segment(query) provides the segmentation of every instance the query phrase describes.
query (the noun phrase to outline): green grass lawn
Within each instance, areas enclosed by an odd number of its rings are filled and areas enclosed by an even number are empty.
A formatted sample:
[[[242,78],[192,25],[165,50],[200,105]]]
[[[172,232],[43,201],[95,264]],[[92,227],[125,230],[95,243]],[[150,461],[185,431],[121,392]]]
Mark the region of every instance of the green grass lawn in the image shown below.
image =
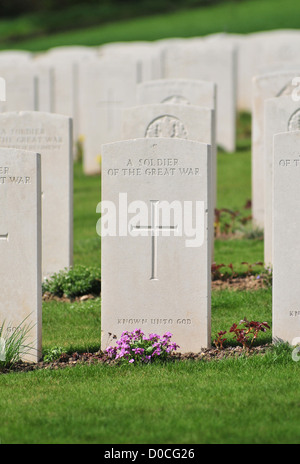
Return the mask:
[[[202,362],[196,363],[190,362],[174,364],[115,368],[108,366],[97,366],[69,368],[62,371],[42,371],[23,374],[0,376],[0,400],[1,414],[0,433],[1,443],[42,443],[59,444],[63,443],[142,444],[196,444],[209,443],[272,444],[299,443],[300,432],[299,411],[299,367],[285,352],[276,356],[267,354],[263,359],[255,358],[206,363]]]
[[[88,178],[84,176],[81,163],[76,162],[74,168],[74,265],[81,264],[88,266],[99,266],[101,257],[100,248],[100,238],[96,232],[96,223],[100,216],[96,214],[96,209],[97,205],[101,200],[101,185],[100,176],[92,176]]]
[[[115,41],[154,40],[171,37],[190,37],[222,32],[239,33],[249,33],[264,30],[291,28],[298,29],[300,25],[299,17],[300,5],[298,0],[285,0],[283,7],[281,0],[248,0],[243,2],[231,1],[211,7],[182,10],[166,14],[160,14],[123,21],[111,22],[107,24],[100,24],[103,18],[99,17],[99,25],[86,28],[81,27],[82,19],[97,18],[97,12],[93,5],[87,6],[74,17],[74,11],[64,12],[63,18],[67,29],[77,24],[77,29],[63,32],[55,33],[55,22],[61,27],[61,14],[56,20],[53,16],[53,34],[44,35],[43,20],[35,15],[29,15],[11,20],[0,20],[0,48],[15,48],[39,51],[61,45],[86,45],[93,46]],[[51,13],[45,17],[45,21],[49,22]]]
[[[293,361],[289,350],[282,345],[264,355],[223,360],[171,363],[146,366],[78,366],[61,370],[48,370],[0,375],[0,443],[60,443],[147,444],[256,443],[300,443],[299,406],[299,364]],[[283,8],[279,8],[279,0],[250,0],[207,8],[140,19],[27,40],[24,37],[32,31],[30,22],[21,17],[19,27],[28,28],[21,41],[8,44],[12,47],[33,50],[42,50],[57,45],[93,45],[116,40],[154,40],[162,37],[177,36],[184,37],[222,31],[244,32],[281,27],[298,27],[300,6],[297,0],[286,0]],[[43,302],[43,352],[60,346],[67,352],[97,351],[100,346],[101,322],[101,298],[79,303]],[[238,122],[238,151],[228,155],[220,151],[218,155],[218,207],[238,211],[245,217],[252,212],[244,208],[251,196],[251,181],[250,122],[249,115],[240,115]],[[84,177],[81,164],[76,161],[74,172],[74,265],[100,266],[100,239],[96,232],[96,207],[100,199],[101,182],[99,176]],[[217,290],[212,293],[212,341],[219,330],[228,330],[232,324],[244,318],[272,322],[272,289],[252,291]],[[235,272],[245,272],[242,262],[254,263],[263,260],[263,240],[259,234],[247,235],[251,225],[238,231],[232,236],[215,240],[215,263],[233,264]],[[6,40],[13,27],[0,20],[0,37],[2,49],[7,46]],[[259,336],[257,344],[271,343],[271,330]],[[233,337],[229,335],[227,345],[234,345]]]

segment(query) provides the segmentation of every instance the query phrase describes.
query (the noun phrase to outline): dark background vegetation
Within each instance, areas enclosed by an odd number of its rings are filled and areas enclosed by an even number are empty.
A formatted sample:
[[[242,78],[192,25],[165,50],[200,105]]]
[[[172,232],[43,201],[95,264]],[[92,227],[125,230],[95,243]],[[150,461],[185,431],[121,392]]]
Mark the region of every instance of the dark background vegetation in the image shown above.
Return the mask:
[[[77,45],[96,46],[109,42],[124,41],[150,41],[174,37],[197,37],[221,32],[243,34],[275,29],[300,29],[300,0],[285,0],[283,9],[281,0],[0,0],[0,49],[24,49],[36,52],[59,46]]]
[[[179,12],[200,8],[206,10],[216,6],[245,4],[247,0],[0,0],[0,47],[4,48],[20,42],[25,39],[37,39],[59,33],[98,27],[100,30],[103,26],[113,23],[119,24],[135,18],[146,18],[155,15]]]
[[[220,3],[228,2],[228,0],[83,0],[56,0],[1,0],[1,17],[16,17],[26,13],[37,13],[35,12],[45,13],[51,11],[60,11],[69,8],[73,8],[79,5],[95,5],[98,11],[102,11],[104,19],[109,13],[113,13],[123,18],[131,16],[132,18],[133,13],[139,14],[145,14],[168,11],[174,11],[181,8],[204,6],[209,6]],[[242,0],[231,0],[241,2]]]

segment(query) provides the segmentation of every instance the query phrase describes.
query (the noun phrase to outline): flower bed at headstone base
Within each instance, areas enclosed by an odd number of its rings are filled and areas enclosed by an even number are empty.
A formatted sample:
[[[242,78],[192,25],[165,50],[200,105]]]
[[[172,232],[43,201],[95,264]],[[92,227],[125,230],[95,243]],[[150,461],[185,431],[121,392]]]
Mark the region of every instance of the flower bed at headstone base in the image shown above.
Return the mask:
[[[26,372],[44,369],[47,370],[55,370],[73,367],[80,365],[92,365],[103,364],[119,366],[118,361],[112,359],[105,353],[101,351],[94,353],[82,353],[62,354],[59,359],[52,362],[45,362],[41,361],[37,363],[19,362],[10,368],[7,368],[0,371],[0,375],[12,372]],[[250,357],[256,355],[263,356],[267,351],[271,349],[272,344],[265,344],[267,345],[256,346],[246,350],[239,346],[225,348],[221,350],[216,348],[205,349],[198,353],[178,353],[170,355],[170,356],[166,362],[180,362],[189,360],[196,362],[218,360],[222,360],[232,358],[238,358],[244,356]]]

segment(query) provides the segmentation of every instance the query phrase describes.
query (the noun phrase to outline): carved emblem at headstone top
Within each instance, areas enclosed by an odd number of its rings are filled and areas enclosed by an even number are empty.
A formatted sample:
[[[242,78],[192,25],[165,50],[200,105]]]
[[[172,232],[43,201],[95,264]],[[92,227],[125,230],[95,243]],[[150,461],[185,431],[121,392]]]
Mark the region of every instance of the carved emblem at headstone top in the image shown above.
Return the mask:
[[[291,117],[288,124],[288,131],[299,131],[300,129],[300,109],[298,109]]]
[[[188,134],[185,128],[183,123],[178,119],[173,116],[165,115],[157,118],[150,123],[146,131],[145,137],[149,138],[152,137],[180,138],[184,139],[188,139]]]
[[[170,96],[163,100],[161,103],[175,104],[190,105],[190,103],[188,99],[182,96],[178,95],[173,95],[175,96]]]
[[[293,81],[290,81],[284,86],[276,96],[277,97],[285,96],[289,96],[292,95],[292,94],[295,89],[295,84],[294,86]]]

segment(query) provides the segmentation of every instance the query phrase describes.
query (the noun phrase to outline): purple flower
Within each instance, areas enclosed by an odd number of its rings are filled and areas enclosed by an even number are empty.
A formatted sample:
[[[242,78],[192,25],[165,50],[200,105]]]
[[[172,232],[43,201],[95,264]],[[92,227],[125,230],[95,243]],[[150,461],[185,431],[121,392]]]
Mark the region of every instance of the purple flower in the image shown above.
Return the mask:
[[[114,347],[109,346],[106,350],[106,353],[111,357],[115,356],[117,352],[117,349]]]
[[[170,345],[170,348],[173,350],[177,350],[177,348],[180,348],[179,345],[178,345],[175,343],[174,343]]]
[[[144,335],[145,334],[141,331],[143,330],[137,329],[134,331],[135,336],[138,336],[139,337]]]
[[[142,348],[136,348],[132,350],[136,355],[140,355],[144,353],[145,350]]]
[[[153,353],[152,352],[152,357],[156,356],[160,356],[161,355],[161,351],[160,347],[157,347]]]
[[[124,331],[120,339],[116,341],[116,347],[108,347],[106,351],[111,358],[127,360],[131,364],[138,361],[144,363],[150,363],[152,359],[163,356],[170,353],[180,347],[175,343],[169,343],[172,336],[171,332],[167,332],[162,336],[152,332],[147,338],[141,329],[136,329],[132,332]]]

